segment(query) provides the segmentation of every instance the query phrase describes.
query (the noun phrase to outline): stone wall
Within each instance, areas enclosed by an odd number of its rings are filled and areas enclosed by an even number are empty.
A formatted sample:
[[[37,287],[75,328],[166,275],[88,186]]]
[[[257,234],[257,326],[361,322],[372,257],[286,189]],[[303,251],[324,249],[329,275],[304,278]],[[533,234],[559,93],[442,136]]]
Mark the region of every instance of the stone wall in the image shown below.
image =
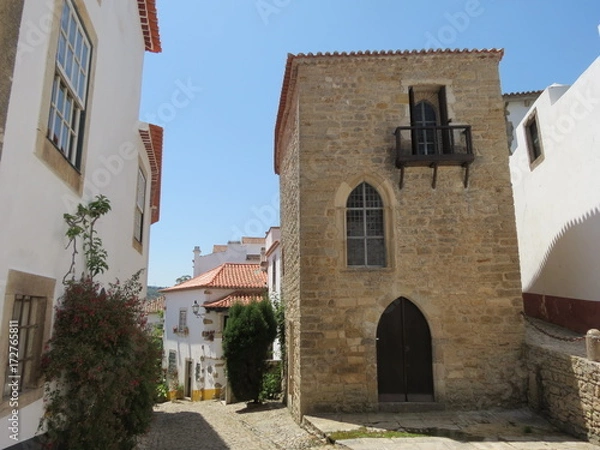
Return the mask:
[[[530,407],[546,416],[557,427],[573,435],[590,441],[596,444],[600,444],[600,363],[591,361],[581,356],[566,355],[555,351],[536,346],[528,345],[526,354],[529,374],[529,387],[528,398]]]
[[[18,39],[24,0],[0,1],[0,158],[2,154],[2,151],[8,106],[12,84],[12,78],[17,52],[17,45]]]
[[[498,72],[499,52],[423,52],[415,54],[296,57],[286,70],[293,80],[286,94],[287,113],[277,119],[285,134],[277,149],[281,179],[282,235],[285,268],[283,284],[289,320],[293,323],[295,344],[290,349],[292,410],[296,416],[323,411],[361,411],[378,409],[376,335],[378,322],[385,308],[401,295],[416,304],[427,319],[432,336],[435,401],[451,408],[476,408],[512,405],[524,401],[525,373],[522,364],[523,325],[519,317],[521,298],[517,245],[502,100]],[[427,167],[406,168],[404,187],[399,189],[399,170],[394,167],[394,128],[408,124],[408,88],[415,85],[446,86],[449,115],[455,124],[471,124],[475,155],[468,188],[463,187],[463,167],[440,167],[436,189],[432,189],[432,170]],[[364,180],[377,188],[385,204],[387,268],[359,269],[345,266],[345,202],[350,191]]]

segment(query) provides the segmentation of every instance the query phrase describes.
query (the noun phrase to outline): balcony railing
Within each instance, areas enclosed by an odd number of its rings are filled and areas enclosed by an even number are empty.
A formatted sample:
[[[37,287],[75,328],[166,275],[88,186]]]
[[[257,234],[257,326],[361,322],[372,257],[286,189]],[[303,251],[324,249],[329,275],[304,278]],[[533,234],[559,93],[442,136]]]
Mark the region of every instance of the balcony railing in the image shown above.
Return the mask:
[[[395,131],[396,141],[396,167],[402,169],[401,187],[403,182],[404,168],[414,166],[425,166],[434,168],[434,176],[432,185],[435,189],[437,174],[437,166],[459,165],[465,168],[464,186],[468,185],[468,167],[474,160],[470,125],[450,125],[448,126],[405,126],[397,127]]]

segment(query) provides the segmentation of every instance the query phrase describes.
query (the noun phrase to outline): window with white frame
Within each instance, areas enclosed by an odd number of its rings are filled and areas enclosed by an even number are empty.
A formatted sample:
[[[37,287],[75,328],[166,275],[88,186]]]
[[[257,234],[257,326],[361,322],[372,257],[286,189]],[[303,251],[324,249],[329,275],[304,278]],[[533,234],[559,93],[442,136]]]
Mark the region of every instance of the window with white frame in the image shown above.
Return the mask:
[[[48,127],[48,137],[75,169],[81,169],[82,138],[85,116],[91,53],[92,47],[71,0],[65,0],[61,16],[58,46],[56,57],[56,66],[53,84]]]
[[[347,264],[349,266],[376,267],[382,267],[386,265],[384,230],[384,213],[383,202],[377,190],[367,183],[363,182],[352,191],[347,200],[346,209]]]
[[[141,168],[139,168],[138,173],[136,195],[135,217],[134,220],[134,237],[137,241],[141,243],[143,238],[144,222],[145,203],[146,193],[146,178]]]

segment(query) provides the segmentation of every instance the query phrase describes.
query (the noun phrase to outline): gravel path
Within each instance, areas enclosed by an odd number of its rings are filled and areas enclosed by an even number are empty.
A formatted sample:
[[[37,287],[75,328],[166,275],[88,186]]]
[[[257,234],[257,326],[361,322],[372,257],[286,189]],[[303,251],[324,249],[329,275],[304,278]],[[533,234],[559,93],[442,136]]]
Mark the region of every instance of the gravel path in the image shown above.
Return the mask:
[[[278,403],[269,403],[249,410],[244,403],[228,405],[215,401],[196,402],[178,401],[164,403],[155,407],[154,420],[151,430],[139,443],[137,450],[185,450],[190,449],[223,450],[227,449],[260,450],[282,449],[296,450],[333,449],[334,446],[326,445],[324,441],[314,436],[296,424],[285,407]]]

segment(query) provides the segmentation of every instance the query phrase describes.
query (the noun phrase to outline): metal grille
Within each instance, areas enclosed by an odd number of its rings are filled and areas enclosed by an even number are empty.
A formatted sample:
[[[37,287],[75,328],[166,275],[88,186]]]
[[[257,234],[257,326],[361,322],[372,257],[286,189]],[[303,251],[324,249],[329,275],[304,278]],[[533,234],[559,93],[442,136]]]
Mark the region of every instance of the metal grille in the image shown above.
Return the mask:
[[[18,384],[18,391],[20,392],[35,385],[37,380],[37,364],[41,351],[45,305],[46,299],[42,297],[37,297],[25,295],[15,295],[10,329],[17,328],[17,333],[10,332],[9,353],[7,363],[3,397],[9,396],[13,390],[10,384],[16,380]],[[18,324],[15,328],[13,323]]]
[[[347,201],[346,223],[347,245],[347,265],[354,266],[380,267],[385,266],[385,250],[383,204],[382,200],[376,189],[366,183],[362,183],[352,191]]]

